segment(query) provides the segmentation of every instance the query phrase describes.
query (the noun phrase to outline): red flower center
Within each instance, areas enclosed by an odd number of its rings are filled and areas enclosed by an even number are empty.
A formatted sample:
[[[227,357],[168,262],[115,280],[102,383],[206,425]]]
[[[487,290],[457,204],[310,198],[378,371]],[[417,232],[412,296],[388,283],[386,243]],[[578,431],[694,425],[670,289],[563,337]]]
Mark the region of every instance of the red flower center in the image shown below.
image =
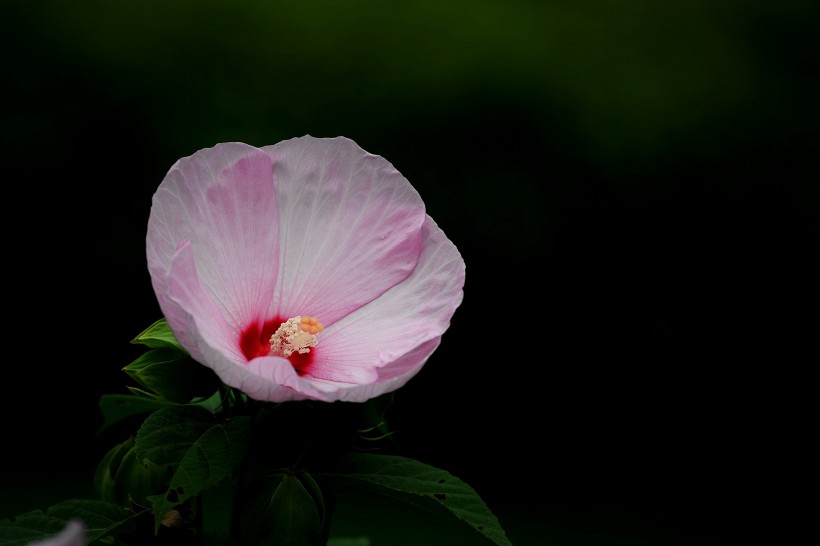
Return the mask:
[[[241,351],[248,361],[260,356],[269,356],[271,349],[271,344],[270,340],[273,335],[287,319],[283,319],[276,317],[265,322],[261,329],[257,324],[253,324],[247,327],[241,334],[239,343]],[[305,353],[294,352],[287,357],[296,371],[301,376],[307,374],[312,363],[314,355],[315,348],[309,352]]]

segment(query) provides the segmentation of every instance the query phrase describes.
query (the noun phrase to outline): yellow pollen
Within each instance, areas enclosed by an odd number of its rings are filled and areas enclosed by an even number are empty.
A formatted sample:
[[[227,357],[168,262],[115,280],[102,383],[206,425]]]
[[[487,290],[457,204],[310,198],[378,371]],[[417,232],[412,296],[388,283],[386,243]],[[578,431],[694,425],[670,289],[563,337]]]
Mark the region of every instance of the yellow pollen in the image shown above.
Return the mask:
[[[300,326],[302,331],[307,332],[310,334],[314,335],[320,332],[324,329],[322,324],[314,317],[301,317]]]
[[[288,357],[295,352],[302,354],[310,352],[310,349],[316,346],[318,342],[316,335],[324,330],[323,325],[314,317],[308,317],[296,316],[282,323],[275,333],[270,337],[271,354]]]

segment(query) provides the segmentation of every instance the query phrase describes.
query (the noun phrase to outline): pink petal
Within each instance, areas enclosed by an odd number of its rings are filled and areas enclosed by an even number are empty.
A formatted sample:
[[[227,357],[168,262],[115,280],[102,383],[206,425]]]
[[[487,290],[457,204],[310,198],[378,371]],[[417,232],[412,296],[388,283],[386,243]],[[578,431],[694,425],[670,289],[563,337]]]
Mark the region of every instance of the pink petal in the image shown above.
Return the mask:
[[[344,395],[344,399],[354,399],[363,396],[369,397],[376,391],[386,392],[402,385],[420,369],[448,327],[452,316],[462,300],[465,269],[464,263],[457,249],[429,216],[422,230],[422,248],[417,267],[408,278],[379,297],[326,329],[320,336],[313,363],[308,371],[310,377],[329,381],[356,384],[376,383],[367,389],[356,389],[351,385],[343,388],[352,391]]]
[[[85,546],[88,544],[86,527],[84,522],[79,519],[75,518],[68,521],[62,530],[57,534],[49,538],[30,542],[27,546]]]
[[[168,276],[168,301],[172,303],[169,307],[174,310],[174,315],[165,315],[173,329],[176,338],[189,352],[195,360],[211,368],[226,385],[240,389],[254,399],[278,402],[310,398],[323,400],[324,394],[300,379],[289,360],[279,357],[260,357],[248,362],[238,346],[238,332],[226,322],[202,286],[196,273],[195,257],[191,245],[186,243],[173,259]]]
[[[382,369],[376,382],[358,385],[345,385],[330,381],[312,380],[314,387],[323,390],[325,394],[321,399],[355,402],[363,402],[382,394],[396,390],[404,385],[421,370],[422,366],[439,345],[441,341],[440,336],[423,343]]]
[[[193,244],[187,240],[173,258],[167,275],[164,314],[176,338],[189,352],[194,359],[214,369],[222,377],[223,371],[217,363],[203,355],[207,351],[202,345],[217,349],[231,361],[232,365],[243,364],[246,360],[238,345],[239,331],[228,322],[209,293],[203,285],[198,274]]]
[[[147,238],[147,259],[152,281],[161,308],[176,335],[182,327],[181,317],[194,306],[206,307],[211,320],[224,323],[214,327],[224,335],[225,326],[236,332],[254,322],[264,321],[271,301],[278,267],[279,237],[277,216],[278,206],[269,156],[256,148],[240,143],[224,143],[198,152],[177,162],[169,171],[153,198]],[[169,285],[175,281],[180,291],[191,290],[186,308],[180,308],[181,302],[169,299]],[[171,267],[186,243],[190,243],[193,262]]]
[[[263,148],[271,156],[280,209],[280,269],[270,315],[288,318],[299,315],[315,316],[328,326],[377,297],[407,277],[415,268],[420,250],[420,229],[425,217],[424,205],[416,190],[385,158],[367,153],[348,138],[317,138],[307,136],[288,140]]]
[[[300,378],[289,360],[277,356],[259,357],[247,362],[237,343],[237,334],[224,320],[202,289],[196,276],[194,260],[190,245],[185,244],[173,261],[168,288],[169,299],[176,304],[176,313],[173,318],[175,336],[195,360],[213,369],[219,378],[228,386],[240,389],[253,399],[280,402],[309,399],[331,401],[338,399],[339,385],[335,384],[329,388],[309,379]]]

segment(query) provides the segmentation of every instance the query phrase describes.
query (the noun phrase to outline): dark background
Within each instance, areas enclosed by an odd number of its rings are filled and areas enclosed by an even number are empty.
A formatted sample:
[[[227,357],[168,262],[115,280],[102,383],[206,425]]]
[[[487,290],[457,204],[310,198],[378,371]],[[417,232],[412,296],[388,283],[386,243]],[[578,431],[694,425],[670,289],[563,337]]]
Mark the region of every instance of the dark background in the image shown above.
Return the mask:
[[[260,146],[301,135],[349,137],[392,162],[419,190],[431,215],[462,252],[467,268],[464,302],[426,368],[398,393],[390,419],[409,455],[451,471],[479,491],[516,544],[743,544],[784,541],[808,515],[789,488],[806,488],[805,459],[810,385],[805,373],[817,364],[819,168],[820,20],[812,2],[788,1],[452,1],[245,2],[145,1],[0,2],[3,216],[6,354],[3,377],[2,518],[87,493],[91,474],[105,448],[94,435],[101,422],[96,402],[102,393],[123,392],[127,377],[119,370],[142,352],[129,341],[160,316],[145,264],[144,241],[152,194],[174,161],[220,141],[240,141]]]

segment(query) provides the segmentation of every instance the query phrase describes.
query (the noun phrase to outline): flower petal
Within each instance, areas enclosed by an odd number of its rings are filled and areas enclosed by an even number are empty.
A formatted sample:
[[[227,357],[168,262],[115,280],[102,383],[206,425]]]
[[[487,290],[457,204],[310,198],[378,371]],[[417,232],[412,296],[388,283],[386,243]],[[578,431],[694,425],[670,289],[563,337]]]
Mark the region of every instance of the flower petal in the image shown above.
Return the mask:
[[[149,271],[160,306],[175,334],[176,318],[179,310],[167,298],[171,264],[183,244],[189,240],[194,258],[193,270],[190,266],[177,269],[187,277],[177,279],[181,282],[192,282],[194,274],[207,297],[225,321],[237,331],[253,322],[263,321],[271,301],[278,267],[279,237],[277,217],[278,209],[269,156],[258,149],[241,143],[224,143],[198,152],[177,162],[170,170],[154,195],[148,224],[147,251]]]
[[[195,360],[213,369],[219,378],[227,385],[241,390],[255,399],[277,402],[305,399],[324,399],[325,395],[310,384],[306,384],[300,380],[290,361],[284,358],[274,356],[255,358],[248,363],[238,344],[238,333],[218,311],[200,283],[197,275],[194,253],[191,244],[185,244],[173,259],[168,277],[167,307],[173,310],[173,331],[177,339],[189,352]]]
[[[314,387],[325,392],[321,399],[337,401],[363,402],[380,395],[397,389],[404,385],[421,370],[424,363],[440,344],[441,335],[418,346],[395,361],[380,369],[378,380],[372,383],[357,385],[343,385],[337,382],[316,380],[312,381]]]
[[[263,148],[271,156],[280,209],[280,258],[276,289],[270,315],[289,317],[300,315],[315,316],[328,326],[377,297],[407,277],[415,268],[420,250],[420,230],[425,218],[424,205],[416,190],[385,158],[370,154],[348,138],[317,138],[306,136],[288,140]]]
[[[190,241],[185,241],[171,262],[166,281],[163,312],[178,342],[188,350],[194,360],[213,368],[224,381],[224,371],[219,364],[206,358],[200,350],[204,341],[208,347],[217,348],[234,364],[243,364],[246,360],[238,344],[239,334],[236,328],[228,322],[202,284],[199,277],[193,245]]]
[[[84,522],[77,518],[70,519],[59,533],[51,537],[28,543],[28,546],[86,546],[88,543],[86,526]]]
[[[448,327],[452,316],[462,300],[465,271],[464,262],[457,249],[429,216],[422,230],[422,249],[417,267],[409,277],[375,300],[347,316],[322,332],[314,360],[306,372],[312,378],[335,382],[364,384],[373,383],[381,384],[385,391],[400,387],[422,366]],[[359,390],[365,396],[370,396],[374,389]],[[355,393],[348,393],[344,398],[355,397]],[[421,346],[430,350],[418,350]]]

